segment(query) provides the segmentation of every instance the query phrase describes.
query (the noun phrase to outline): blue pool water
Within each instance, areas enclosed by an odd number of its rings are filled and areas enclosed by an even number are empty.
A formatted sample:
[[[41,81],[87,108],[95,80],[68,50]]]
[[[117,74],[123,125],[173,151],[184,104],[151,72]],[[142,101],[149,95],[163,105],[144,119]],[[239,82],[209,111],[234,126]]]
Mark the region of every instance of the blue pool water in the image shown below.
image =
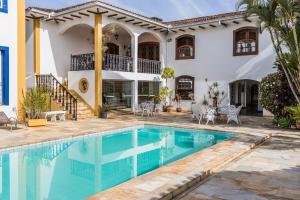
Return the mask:
[[[97,135],[90,137],[86,137],[60,143],[37,146],[33,148],[28,148],[0,154],[0,200],[16,200],[20,199],[35,200],[80,200],[107,189],[140,175],[148,172],[220,142],[235,137],[235,135],[226,133],[202,130],[194,130],[157,126],[146,126],[132,128],[107,134]]]

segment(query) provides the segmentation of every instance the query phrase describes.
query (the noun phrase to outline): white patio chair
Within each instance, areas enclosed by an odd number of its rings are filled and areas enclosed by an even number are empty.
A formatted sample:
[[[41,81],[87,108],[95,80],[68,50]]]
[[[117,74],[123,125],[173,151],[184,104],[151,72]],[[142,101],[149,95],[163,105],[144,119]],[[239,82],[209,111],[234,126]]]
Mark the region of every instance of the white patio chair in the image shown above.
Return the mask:
[[[18,122],[17,111],[15,107],[5,106],[0,106],[0,112],[4,113],[2,115],[2,122],[0,122],[0,124],[6,124],[10,124],[11,126],[11,132],[12,130],[12,125],[14,125],[16,129],[17,128]],[[5,118],[7,122],[5,123]]]
[[[135,116],[139,114],[140,113],[142,113],[141,105],[139,104],[135,104],[133,109],[133,113]]]
[[[207,111],[207,115],[206,116],[207,120],[206,124],[207,126],[209,122],[212,122],[214,125],[215,121],[215,116],[216,118],[215,114],[216,112],[215,108],[213,108],[209,107]]]
[[[200,112],[200,124],[203,122],[201,121],[207,118],[207,113],[208,107],[203,105],[202,107],[201,105]]]
[[[236,122],[236,124],[241,124],[241,122],[239,118],[239,115],[241,110],[243,106],[244,105],[240,105],[237,109],[235,106],[230,106],[228,111],[227,118],[227,124],[232,121]]]
[[[142,115],[143,117],[145,113],[149,118],[149,116],[153,116],[154,106],[154,104],[152,103],[143,103],[141,106],[142,111]]]
[[[162,106],[161,104],[155,104],[154,107],[155,105],[153,114],[155,114],[163,111]]]
[[[193,104],[192,107],[192,116],[191,121],[195,120],[196,119],[200,125],[202,118],[201,114],[200,109],[197,104]]]

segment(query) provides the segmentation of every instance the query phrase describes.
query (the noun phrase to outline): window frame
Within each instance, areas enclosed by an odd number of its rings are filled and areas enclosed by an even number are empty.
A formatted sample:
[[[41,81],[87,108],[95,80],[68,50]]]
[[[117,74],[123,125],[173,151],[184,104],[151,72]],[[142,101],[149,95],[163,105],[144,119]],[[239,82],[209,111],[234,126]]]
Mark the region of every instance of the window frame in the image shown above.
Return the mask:
[[[258,55],[259,51],[259,33],[258,28],[254,27],[246,26],[248,27],[243,27],[233,31],[233,56],[243,56],[254,55]],[[256,48],[254,52],[244,52],[238,53],[237,50],[237,45],[238,43],[237,38],[237,34],[242,31],[247,31],[248,29],[248,33],[251,32],[255,32],[256,34],[255,42],[255,46]],[[245,39],[250,39],[248,38],[247,38]],[[249,38],[249,33],[248,36]]]
[[[186,101],[190,101],[193,99],[188,99],[182,98],[182,97],[179,93],[178,91],[178,84],[181,79],[188,79],[192,81],[192,87],[190,92],[194,93],[195,91],[195,77],[188,75],[181,75],[183,76],[176,77],[175,80],[175,94],[177,95],[179,94],[180,96],[181,99]],[[184,91],[188,91],[190,90],[186,90]]]
[[[195,35],[185,34],[183,35],[182,35],[176,38],[175,51],[175,58],[176,60],[180,60],[195,59]],[[193,51],[192,49],[193,53],[192,51],[193,55],[192,56],[188,56],[184,57],[179,56],[178,49],[179,48],[178,44],[178,40],[183,38],[186,37],[190,37],[192,40],[193,41],[192,45]],[[183,46],[187,46],[187,44],[183,44],[185,45],[181,45]]]
[[[0,7],[0,13],[8,13],[8,0],[1,0],[0,1],[2,1],[2,3],[3,7]]]

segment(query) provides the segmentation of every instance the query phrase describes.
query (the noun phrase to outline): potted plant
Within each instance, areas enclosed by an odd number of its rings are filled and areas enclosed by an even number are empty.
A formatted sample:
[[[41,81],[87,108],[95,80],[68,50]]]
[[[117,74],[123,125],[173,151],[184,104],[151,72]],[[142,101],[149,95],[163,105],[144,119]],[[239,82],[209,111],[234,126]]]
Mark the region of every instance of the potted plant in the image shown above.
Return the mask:
[[[162,76],[161,74],[162,79],[165,79],[166,85],[166,86],[161,88],[160,91],[160,95],[163,100],[164,100],[164,104],[163,109],[164,112],[171,111],[172,107],[171,103],[172,99],[172,94],[173,92],[169,90],[168,85],[168,79],[174,79],[175,75],[174,76],[175,72],[174,68],[168,67],[162,69]],[[167,102],[167,98],[169,98],[169,102]],[[169,105],[166,104],[169,103]]]
[[[204,106],[208,106],[209,104],[208,99],[207,101],[206,96],[204,96],[204,98],[202,102],[203,107]]]
[[[161,98],[160,95],[156,95],[153,100],[155,105],[155,112],[158,112],[157,108],[156,110],[157,106],[160,106],[161,102]]]
[[[98,108],[102,110],[101,111],[100,114],[100,118],[105,119],[109,118],[108,117],[108,113],[110,108],[108,103],[104,103],[101,109],[100,107]]]
[[[43,117],[45,111],[46,113],[49,109],[50,103],[50,97],[48,92],[43,89],[39,87],[29,89],[26,93],[26,95],[25,96],[23,92],[23,105],[22,105],[24,112],[26,115],[26,121],[28,126],[30,127],[45,126],[47,123],[47,119]]]
[[[215,82],[210,85],[208,84],[208,95],[211,100],[212,98],[213,106],[213,107],[217,107],[218,106],[218,102],[220,94],[224,95],[224,92],[220,92],[219,89],[219,83],[217,82]],[[208,79],[206,79],[204,80],[208,83]]]
[[[175,98],[176,104],[176,111],[178,112],[182,112],[181,103],[181,98],[179,94],[176,94]]]
[[[299,104],[296,106],[287,107],[286,110],[290,113],[291,113],[293,119],[294,119],[296,126],[297,129],[300,129],[300,104]]]
[[[193,92],[190,92],[188,96],[191,101],[192,101],[191,104],[196,104],[196,101],[195,96]]]

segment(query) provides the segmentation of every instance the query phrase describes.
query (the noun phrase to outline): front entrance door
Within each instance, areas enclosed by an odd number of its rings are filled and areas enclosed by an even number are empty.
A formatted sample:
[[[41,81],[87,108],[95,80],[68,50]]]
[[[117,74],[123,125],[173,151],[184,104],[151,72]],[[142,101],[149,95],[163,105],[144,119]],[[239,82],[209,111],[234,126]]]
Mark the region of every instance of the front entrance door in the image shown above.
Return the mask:
[[[259,82],[252,80],[240,80],[234,82],[230,84],[230,95],[231,105],[235,105],[238,106],[243,105],[243,110],[242,108],[241,114],[248,115],[261,115],[262,111],[260,105],[259,107],[259,102],[258,98],[259,94],[258,87]]]

